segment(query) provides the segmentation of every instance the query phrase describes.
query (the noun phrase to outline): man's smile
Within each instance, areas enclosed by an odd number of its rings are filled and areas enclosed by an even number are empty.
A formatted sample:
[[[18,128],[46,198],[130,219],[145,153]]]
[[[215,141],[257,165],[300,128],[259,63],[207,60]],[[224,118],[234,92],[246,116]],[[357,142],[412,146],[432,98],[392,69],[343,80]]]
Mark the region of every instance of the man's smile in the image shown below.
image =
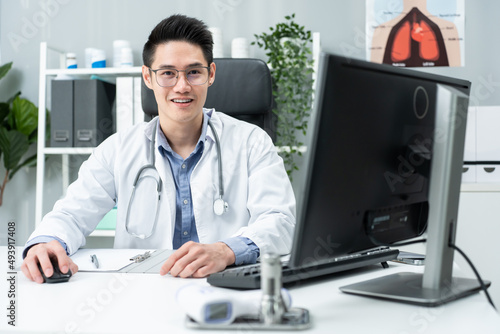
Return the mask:
[[[193,101],[193,99],[189,99],[183,98],[185,99],[173,99],[171,100],[175,103],[189,103]]]

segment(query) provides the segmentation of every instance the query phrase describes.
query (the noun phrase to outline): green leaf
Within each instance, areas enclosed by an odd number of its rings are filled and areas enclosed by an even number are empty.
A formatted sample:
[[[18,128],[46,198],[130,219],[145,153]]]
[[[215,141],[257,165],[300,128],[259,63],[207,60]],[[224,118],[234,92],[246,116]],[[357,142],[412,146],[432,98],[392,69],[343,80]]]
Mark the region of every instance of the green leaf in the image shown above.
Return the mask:
[[[4,77],[8,72],[11,68],[12,66],[12,62],[5,64],[0,67],[0,79]]]
[[[299,169],[293,158],[302,153],[293,148],[304,145],[295,137],[299,134],[305,135],[312,104],[312,75],[313,71],[310,46],[311,41],[311,32],[293,21],[295,13],[285,16],[286,21],[277,23],[274,27],[270,27],[270,33],[265,32],[260,35],[255,35],[257,44],[264,49],[271,72],[274,101],[277,107],[272,111],[277,117],[276,142],[277,146],[283,146],[292,148],[287,152],[279,152],[281,156],[290,179],[293,171]]]
[[[38,123],[38,109],[31,101],[17,97],[13,102],[12,108],[13,116],[15,120],[15,128],[24,135],[29,136],[37,129]]]
[[[0,103],[0,125],[2,124],[5,118],[6,118],[10,111],[10,108],[8,103]]]
[[[29,145],[27,136],[20,132],[16,130],[8,130],[4,128],[0,128],[0,148],[3,153],[4,166],[7,170],[11,170],[17,167],[22,157],[29,149]]]
[[[21,164],[20,164],[11,171],[9,175],[9,180],[13,178],[13,177],[21,168],[25,167],[29,167],[36,166],[37,159],[37,155],[35,152],[35,154],[28,158]]]
[[[16,98],[21,95],[21,92],[19,91],[10,98],[6,101],[9,105],[12,104],[12,103],[15,99]]]

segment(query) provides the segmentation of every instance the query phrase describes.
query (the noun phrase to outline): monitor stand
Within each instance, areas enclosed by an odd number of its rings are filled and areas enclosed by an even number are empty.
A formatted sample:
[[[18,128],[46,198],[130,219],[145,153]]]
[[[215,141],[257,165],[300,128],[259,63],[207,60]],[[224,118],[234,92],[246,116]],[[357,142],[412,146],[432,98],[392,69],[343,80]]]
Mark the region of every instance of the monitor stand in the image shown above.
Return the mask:
[[[420,305],[423,306],[437,306],[475,293],[481,290],[481,286],[476,279],[452,277],[451,284],[446,284],[442,287],[437,289],[423,287],[423,274],[406,272],[403,272],[341,287],[340,290],[346,293],[378,298],[400,302]],[[488,286],[492,284],[486,280],[485,285]]]
[[[429,208],[426,257],[424,274],[408,273],[399,273],[339,288],[344,292],[387,299],[403,302],[431,306],[435,306],[473,294],[481,289],[480,283],[476,279],[458,278],[452,276],[454,248],[449,245],[455,242],[464,148],[466,119],[468,104],[468,97],[454,88],[439,84],[437,88],[435,124],[435,135],[433,141],[429,193]],[[488,282],[484,284],[488,286],[492,283]]]

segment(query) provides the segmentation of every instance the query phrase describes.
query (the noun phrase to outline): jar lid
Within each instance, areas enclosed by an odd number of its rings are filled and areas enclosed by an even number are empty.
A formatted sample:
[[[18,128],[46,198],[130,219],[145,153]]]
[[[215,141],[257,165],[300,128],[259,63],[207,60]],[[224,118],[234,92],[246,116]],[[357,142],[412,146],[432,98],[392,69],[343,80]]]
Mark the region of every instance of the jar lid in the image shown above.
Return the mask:
[[[116,47],[128,47],[130,46],[130,42],[126,40],[114,40],[113,42],[113,46]]]

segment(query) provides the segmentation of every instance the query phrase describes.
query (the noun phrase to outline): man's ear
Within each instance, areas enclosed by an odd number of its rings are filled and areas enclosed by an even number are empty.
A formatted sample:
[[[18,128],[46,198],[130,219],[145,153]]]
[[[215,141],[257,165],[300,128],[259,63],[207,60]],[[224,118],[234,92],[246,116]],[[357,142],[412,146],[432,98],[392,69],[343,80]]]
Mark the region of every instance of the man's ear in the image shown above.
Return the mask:
[[[149,89],[153,89],[151,74],[150,68],[144,65],[142,67],[142,73],[143,79],[146,85]]]
[[[210,65],[210,73],[208,82],[210,87],[213,83],[214,83],[215,79],[216,66],[214,62],[213,61]]]

